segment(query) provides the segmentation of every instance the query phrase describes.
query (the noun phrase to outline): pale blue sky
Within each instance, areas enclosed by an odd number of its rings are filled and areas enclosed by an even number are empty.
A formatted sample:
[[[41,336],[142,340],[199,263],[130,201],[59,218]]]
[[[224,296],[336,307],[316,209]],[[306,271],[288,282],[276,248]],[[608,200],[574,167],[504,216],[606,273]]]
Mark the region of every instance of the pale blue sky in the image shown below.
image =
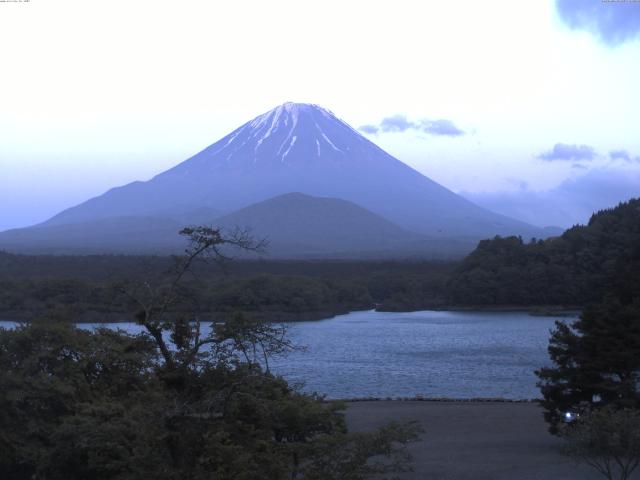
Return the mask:
[[[139,1],[32,0],[28,3],[0,3],[0,192],[0,230],[33,224],[116,185],[149,178],[208,146],[244,122],[287,100],[321,104],[355,127],[376,125],[380,131],[366,135],[393,155],[454,191],[463,192],[497,209],[511,198],[535,198],[564,191],[562,185],[585,185],[583,195],[611,200],[593,185],[601,178],[609,194],[624,196],[640,187],[640,3],[562,0],[559,10],[553,0],[486,1],[269,1],[208,2],[203,0]],[[567,208],[567,225],[587,215],[581,210]],[[399,119],[406,120],[406,127],[381,129]],[[543,224],[550,220],[543,213],[528,220]],[[453,128],[465,134],[446,135]]]

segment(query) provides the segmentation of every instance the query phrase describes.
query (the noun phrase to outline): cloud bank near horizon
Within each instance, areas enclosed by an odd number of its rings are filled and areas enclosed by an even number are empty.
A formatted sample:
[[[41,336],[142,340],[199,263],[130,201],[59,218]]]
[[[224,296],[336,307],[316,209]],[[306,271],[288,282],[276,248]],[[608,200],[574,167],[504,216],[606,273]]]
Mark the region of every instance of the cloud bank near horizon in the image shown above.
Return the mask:
[[[596,159],[596,153],[593,147],[586,145],[566,144],[557,142],[551,150],[539,154],[536,158],[546,161],[571,161],[575,162],[590,161]]]
[[[622,160],[626,162],[636,162],[640,163],[640,155],[634,157],[626,150],[614,150],[609,152],[609,158],[612,160]]]
[[[545,191],[530,190],[524,182],[517,191],[487,192],[474,193],[466,192],[458,192],[463,196],[479,205],[499,213],[543,227],[548,226],[557,226],[565,228],[588,222],[591,215],[599,210],[616,206],[619,202],[640,196],[640,171],[616,169],[609,167],[591,169],[576,177],[565,180],[555,188]]]
[[[409,121],[405,115],[399,114],[383,118],[379,124],[368,124],[360,126],[358,129],[364,133],[374,135],[380,132],[387,133],[413,131],[431,135],[456,137],[464,135],[467,133],[459,128],[450,119],[441,119],[431,120],[426,118],[415,122]]]

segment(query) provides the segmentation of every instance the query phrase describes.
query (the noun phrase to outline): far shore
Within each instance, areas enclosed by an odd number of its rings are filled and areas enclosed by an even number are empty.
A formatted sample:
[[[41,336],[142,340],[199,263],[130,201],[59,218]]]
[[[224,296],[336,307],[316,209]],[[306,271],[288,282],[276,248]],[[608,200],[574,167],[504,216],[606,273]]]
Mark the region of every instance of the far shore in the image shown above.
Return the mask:
[[[367,309],[365,310],[357,310],[317,311],[296,313],[292,312],[244,312],[250,315],[260,316],[267,321],[282,323],[323,320],[350,313],[357,311],[368,311],[373,309]],[[78,324],[93,323],[136,323],[134,317],[124,313],[98,312],[91,311],[81,313],[75,316],[73,322]],[[7,312],[0,312],[0,320],[20,322],[29,322],[39,315],[31,312],[5,311]],[[214,312],[206,315],[206,318],[201,318],[202,323],[206,323],[220,321],[233,312]]]
[[[407,313],[423,311],[482,312],[492,313],[526,312],[533,316],[552,316],[563,317],[574,316],[580,313],[583,307],[579,306],[533,305],[488,305],[470,306],[466,305],[432,306],[426,308],[402,310],[386,309],[380,304],[367,309],[357,310],[340,309],[302,312],[245,312],[251,315],[262,316],[265,320],[280,323],[290,323],[323,320],[350,313],[371,311],[382,312]],[[127,318],[127,314],[123,313],[89,311],[78,314],[74,318],[74,323],[125,323],[136,322],[132,317]],[[31,321],[40,314],[34,312],[16,311],[0,311],[0,320],[20,322],[27,322]],[[209,315],[204,322],[218,321],[231,312],[216,312]]]
[[[453,311],[464,312],[468,311],[483,312],[526,312],[532,315],[545,316],[571,316],[575,314],[579,314],[582,310],[584,306],[570,305],[520,305],[511,304],[507,305],[435,305],[423,308],[407,310],[398,310],[387,308],[382,305],[376,309],[376,311],[385,312],[401,312],[424,311]]]

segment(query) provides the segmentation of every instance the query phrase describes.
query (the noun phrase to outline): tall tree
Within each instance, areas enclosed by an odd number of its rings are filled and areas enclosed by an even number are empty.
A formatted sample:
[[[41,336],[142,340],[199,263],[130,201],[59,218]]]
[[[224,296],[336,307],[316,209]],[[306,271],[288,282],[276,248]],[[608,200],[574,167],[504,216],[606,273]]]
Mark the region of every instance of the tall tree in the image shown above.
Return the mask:
[[[609,253],[598,260],[604,265],[592,267],[607,273],[602,275],[602,282],[606,287],[604,297],[595,300],[583,310],[579,320],[571,326],[558,322],[549,342],[549,353],[554,366],[540,369],[537,373],[540,379],[539,385],[544,398],[545,417],[549,423],[552,432],[559,433],[563,413],[572,410],[578,410],[583,402],[590,407],[612,405],[622,408],[640,408],[640,275],[640,244],[637,240],[640,234],[640,201],[633,200],[610,211],[601,212],[592,218],[589,232],[592,244],[597,243],[600,249]]]
[[[640,411],[636,409],[618,409],[610,406],[601,409],[593,410],[587,410],[580,418],[577,424],[565,432],[564,436],[567,441],[564,449],[564,453],[593,468],[608,480],[629,480],[640,463]]]
[[[586,308],[578,321],[571,326],[558,321],[552,333],[548,350],[554,365],[540,369],[536,372],[540,380],[539,385],[543,398],[542,404],[552,432],[557,433],[566,412],[579,410],[582,403],[597,405],[614,404],[619,406],[640,408],[640,302],[636,300],[627,304],[612,296],[608,296],[604,301]]]
[[[358,480],[407,470],[408,459],[404,445],[418,436],[416,425],[392,425],[371,434],[348,434],[341,404],[299,392],[268,371],[268,357],[292,348],[283,329],[239,314],[215,325],[203,325],[197,318],[173,315],[169,307],[182,299],[181,282],[196,260],[210,254],[218,262],[226,254],[220,249],[235,242],[214,229],[200,228],[183,231],[193,241],[185,256],[178,259],[172,282],[155,285],[150,280],[129,292],[145,332],[134,337],[121,331],[83,331],[66,323],[38,322],[13,330],[0,331],[0,479],[138,479],[142,478],[203,480],[211,478],[245,480],[315,479]],[[256,244],[236,242],[237,246],[252,248]]]

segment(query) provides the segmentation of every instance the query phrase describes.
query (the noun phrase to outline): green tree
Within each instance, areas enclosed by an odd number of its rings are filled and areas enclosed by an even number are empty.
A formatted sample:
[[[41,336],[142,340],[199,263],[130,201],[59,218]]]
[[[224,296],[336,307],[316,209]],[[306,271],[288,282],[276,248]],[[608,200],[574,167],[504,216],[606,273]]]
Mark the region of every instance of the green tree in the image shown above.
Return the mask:
[[[596,470],[609,480],[628,480],[640,463],[640,411],[632,409],[618,409],[610,406],[599,409],[585,411],[576,424],[564,430],[563,435],[567,442],[563,452],[579,461],[584,462]]]
[[[522,305],[585,305],[602,300],[603,296],[613,291],[625,304],[631,296],[638,296],[640,288],[637,272],[640,265],[640,199],[632,199],[613,208],[594,213],[587,225],[573,226],[560,236],[541,241],[525,243],[518,237],[496,238],[481,241],[475,250],[464,259],[453,274],[449,282],[450,301],[454,304],[489,305],[501,304]]]
[[[256,248],[248,236],[225,237],[217,230],[203,227],[183,230],[192,242],[185,255],[177,259],[172,280],[155,285],[150,281],[125,287],[145,331],[137,336],[110,330],[84,331],[63,322],[38,322],[12,330],[0,330],[0,479],[138,479],[142,478],[203,480],[211,478],[245,480],[318,479],[355,480],[407,470],[409,461],[403,446],[419,434],[416,425],[392,425],[371,434],[348,434],[342,404],[299,392],[268,371],[268,358],[293,348],[284,329],[240,314],[229,316],[224,322],[206,327],[194,316],[177,315],[171,306],[184,301],[181,283],[196,260],[207,255],[219,262],[226,254],[224,247]]]
[[[46,321],[20,327],[12,331],[0,329],[0,453],[0,477],[9,479],[44,478],[116,478],[124,471],[135,468],[134,451],[146,446],[142,436],[149,435],[152,422],[154,396],[160,385],[151,373],[157,365],[155,347],[147,336],[132,337],[118,331],[102,330],[91,332],[76,329],[68,323],[53,323]]]
[[[537,373],[547,420],[553,433],[559,433],[565,411],[579,411],[581,403],[592,408],[611,405],[621,408],[640,408],[640,277],[637,273],[640,267],[640,201],[636,199],[612,209],[594,214],[587,227],[575,228],[563,235],[564,242],[581,269],[591,272],[587,279],[590,291],[604,291],[583,310],[579,320],[572,325],[558,323],[552,332],[548,350],[554,366],[540,369]]]
[[[613,296],[608,296],[603,302],[586,308],[578,321],[571,326],[558,321],[551,336],[548,350],[554,366],[538,369],[539,385],[543,398],[542,405],[545,410],[545,417],[553,433],[557,433],[566,411],[579,411],[580,405],[585,404],[598,406],[612,404],[622,407],[640,408],[640,302],[636,301],[625,305]]]

